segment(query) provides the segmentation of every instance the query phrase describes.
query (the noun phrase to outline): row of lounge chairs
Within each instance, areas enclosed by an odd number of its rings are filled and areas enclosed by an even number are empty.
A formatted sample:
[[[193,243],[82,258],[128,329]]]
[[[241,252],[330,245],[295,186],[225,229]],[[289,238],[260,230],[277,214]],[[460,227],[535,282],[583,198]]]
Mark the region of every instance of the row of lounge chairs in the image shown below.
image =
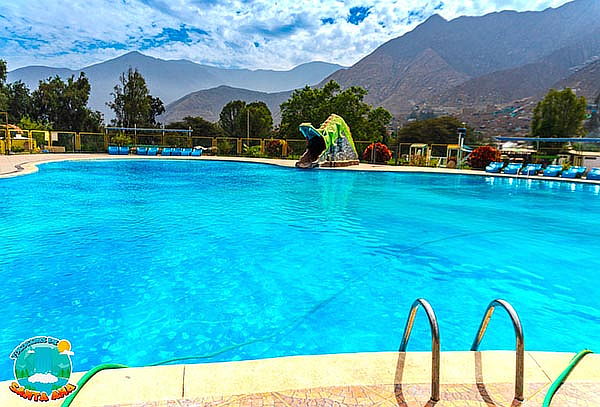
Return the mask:
[[[136,147],[133,151],[138,155],[144,155],[155,156],[159,154],[163,156],[201,156],[204,149],[198,148],[167,148],[167,147],[160,149],[157,147]],[[130,152],[130,148],[128,147],[108,146],[108,155],[128,155]]]
[[[562,165],[549,165],[543,169],[542,164],[527,164],[523,166],[521,163],[508,163],[505,167],[503,162],[491,162],[486,168],[486,172],[491,173],[500,173],[518,175],[525,175],[529,176],[536,175],[542,175],[546,177],[577,178],[582,178],[585,174],[588,168],[580,166],[572,166],[564,170]],[[600,168],[593,168],[586,174],[586,179],[591,180],[600,180]]]

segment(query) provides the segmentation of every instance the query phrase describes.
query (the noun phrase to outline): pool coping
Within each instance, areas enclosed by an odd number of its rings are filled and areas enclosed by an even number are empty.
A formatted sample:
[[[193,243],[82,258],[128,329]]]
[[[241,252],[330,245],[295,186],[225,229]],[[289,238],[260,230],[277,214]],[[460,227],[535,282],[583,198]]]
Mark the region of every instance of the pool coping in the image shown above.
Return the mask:
[[[185,156],[152,156],[93,154],[71,153],[69,154],[25,154],[0,156],[0,178],[7,178],[34,173],[38,171],[37,165],[52,162],[88,160],[143,160],[147,159],[168,160],[185,160],[243,162],[250,163],[266,164],[289,168],[295,168],[295,160],[262,158],[242,157],[210,156],[191,157]],[[495,173],[489,173],[479,170],[454,169],[430,167],[396,166],[362,163],[356,166],[342,167],[319,167],[318,170],[331,170],[377,172],[414,173],[430,173],[480,176],[563,182],[577,183],[582,184],[600,185],[600,180],[590,180],[577,178],[573,179],[556,177],[532,176]]]
[[[325,396],[342,388],[372,388],[377,393],[394,393],[397,400],[397,386],[401,384],[405,394],[425,404],[429,398],[431,357],[430,352],[371,352],[362,353],[298,356],[243,361],[133,368],[101,371],[84,386],[71,406],[131,406],[150,405],[154,406],[207,405],[207,400],[221,400],[251,396],[262,398],[301,392],[316,392],[323,401]],[[510,405],[514,394],[515,351],[466,352],[441,352],[441,365],[442,405],[460,406],[465,404],[451,403],[458,389],[462,389],[463,397],[484,398],[485,394],[497,401],[498,406]],[[574,354],[555,352],[526,352],[525,365],[525,400],[523,406],[539,406],[550,385],[568,364]],[[583,398],[592,387],[596,395],[600,396],[600,355],[591,354],[585,357],[568,378],[566,383],[573,388],[584,386]],[[0,406],[32,406],[31,401],[23,400],[8,390],[11,381],[0,382]],[[81,372],[72,375],[70,382],[75,383],[82,376]],[[181,400],[195,401],[200,404],[177,404]],[[44,403],[49,406],[59,406],[61,400]],[[411,389],[418,389],[417,396]],[[288,403],[283,406],[293,407]]]

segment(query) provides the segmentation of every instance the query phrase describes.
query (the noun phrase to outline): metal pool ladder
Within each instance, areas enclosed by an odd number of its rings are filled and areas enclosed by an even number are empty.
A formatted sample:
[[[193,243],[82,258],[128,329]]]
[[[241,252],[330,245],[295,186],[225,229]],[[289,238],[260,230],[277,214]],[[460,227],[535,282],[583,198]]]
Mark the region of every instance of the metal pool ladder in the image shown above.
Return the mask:
[[[517,313],[514,309],[507,301],[500,299],[494,299],[488,306],[480,325],[474,341],[471,347],[471,351],[477,351],[485,333],[496,306],[500,306],[506,310],[512,322],[514,328],[516,339],[516,358],[515,399],[519,401],[523,401],[524,376],[524,337],[521,323]],[[432,369],[431,400],[435,402],[440,401],[440,340],[438,322],[434,311],[428,301],[420,297],[414,301],[411,307],[405,327],[399,352],[406,352],[406,350],[417,312],[420,306],[424,309],[428,318],[431,331],[432,341]]]
[[[422,298],[419,298],[413,302],[405,327],[401,344],[398,352],[406,352],[406,350],[418,308],[422,306],[428,317],[432,338],[432,373],[431,396],[431,401],[439,401],[440,397],[440,343],[439,330],[436,316],[434,311],[428,301]]]
[[[482,320],[475,338],[471,347],[471,351],[477,351],[485,333],[490,320],[494,312],[496,306],[500,306],[506,310],[512,322],[516,339],[516,362],[515,385],[515,399],[522,402],[524,398],[524,339],[522,327],[518,314],[508,301],[500,299],[494,299],[488,306]]]

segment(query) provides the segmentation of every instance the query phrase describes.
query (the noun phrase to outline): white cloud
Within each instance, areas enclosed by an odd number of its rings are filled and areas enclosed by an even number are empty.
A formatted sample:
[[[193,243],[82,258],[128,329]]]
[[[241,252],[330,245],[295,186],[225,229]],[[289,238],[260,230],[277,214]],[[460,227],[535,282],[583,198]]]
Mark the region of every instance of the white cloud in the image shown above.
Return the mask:
[[[562,5],[567,0],[367,0],[329,1],[307,0],[260,0],[252,1],[228,0],[217,2],[206,0],[78,0],[66,2],[49,2],[45,0],[16,0],[0,6],[0,55],[9,62],[9,69],[32,64],[78,68],[134,50],[165,59],[188,59],[195,62],[228,67],[287,69],[304,62],[319,60],[351,65],[386,41],[406,33],[436,11],[448,20],[462,15],[479,15],[504,9],[537,10]],[[365,19],[357,25],[347,22],[351,7],[370,7]],[[323,24],[321,19],[334,19],[334,24]]]
[[[56,383],[59,379],[53,375],[49,373],[44,374],[40,373],[36,373],[28,378],[29,383],[45,383],[43,384]]]

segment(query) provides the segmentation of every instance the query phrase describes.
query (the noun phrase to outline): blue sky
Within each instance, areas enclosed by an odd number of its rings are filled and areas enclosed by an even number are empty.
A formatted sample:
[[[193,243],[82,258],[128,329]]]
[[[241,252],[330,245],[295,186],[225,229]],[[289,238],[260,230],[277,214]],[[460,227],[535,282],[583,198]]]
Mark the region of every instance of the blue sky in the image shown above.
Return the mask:
[[[10,70],[27,65],[46,65],[60,67],[79,68],[135,50],[163,59],[185,59],[214,66],[259,69],[288,69],[301,63],[317,60],[351,65],[386,41],[406,33],[435,12],[450,20],[462,15],[480,15],[505,9],[522,10],[539,10],[564,4],[568,0],[388,0],[384,1],[296,0],[84,0],[59,1],[55,0],[3,0],[0,4],[0,58],[7,60]]]

